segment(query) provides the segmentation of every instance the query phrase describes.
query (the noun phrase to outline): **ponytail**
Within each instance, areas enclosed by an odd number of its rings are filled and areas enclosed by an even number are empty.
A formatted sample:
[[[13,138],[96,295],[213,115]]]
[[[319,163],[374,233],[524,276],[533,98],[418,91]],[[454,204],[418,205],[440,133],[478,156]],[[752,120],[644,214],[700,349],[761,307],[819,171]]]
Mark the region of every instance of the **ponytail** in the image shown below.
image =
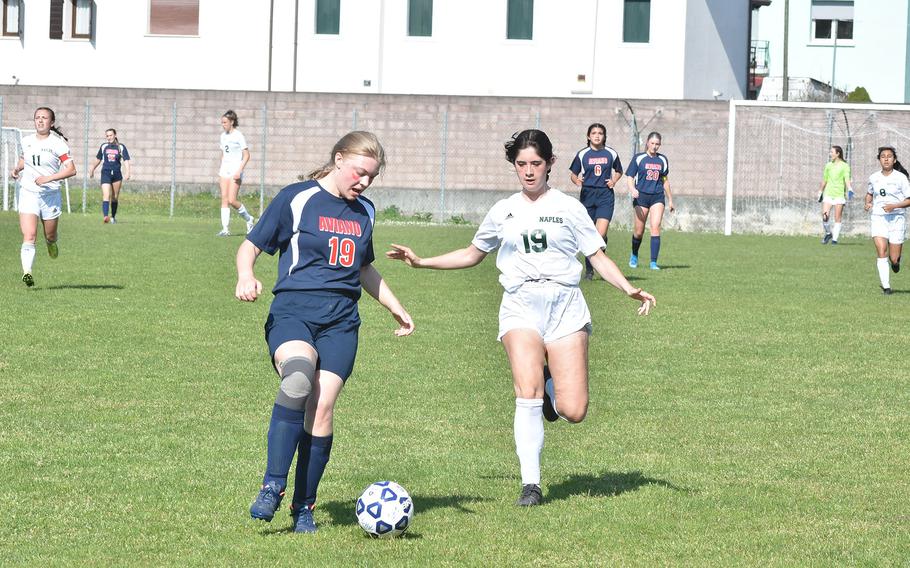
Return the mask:
[[[893,168],[908,177],[910,177],[910,173],[909,175],[908,172],[902,165],[899,161],[895,160]]]

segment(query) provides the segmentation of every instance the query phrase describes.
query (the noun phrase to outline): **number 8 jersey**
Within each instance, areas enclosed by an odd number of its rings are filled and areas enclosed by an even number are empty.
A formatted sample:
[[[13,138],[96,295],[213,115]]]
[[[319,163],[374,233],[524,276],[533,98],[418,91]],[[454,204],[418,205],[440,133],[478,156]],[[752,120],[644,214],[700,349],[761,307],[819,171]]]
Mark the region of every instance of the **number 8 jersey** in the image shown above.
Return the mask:
[[[577,199],[551,188],[534,202],[530,201],[520,192],[496,203],[489,211],[472,240],[472,244],[486,254],[499,247],[496,264],[501,274],[499,280],[506,292],[513,292],[526,282],[550,281],[569,286],[577,286],[580,280],[582,266],[576,257],[578,251],[588,256],[605,247],[604,240],[597,231],[586,210]]]
[[[358,299],[361,293],[360,268],[375,261],[372,243],[375,209],[373,203],[361,196],[350,202],[327,192],[315,179],[286,186],[277,194],[253,229],[246,238],[259,249],[271,255],[280,250],[277,278],[273,293],[286,291],[335,292]]]
[[[884,204],[899,203],[910,196],[910,183],[905,175],[896,170],[892,171],[887,177],[880,171],[870,175],[868,183],[867,192],[873,196],[873,202],[872,215],[886,215],[883,209]],[[892,210],[890,214],[904,215],[904,208]]]

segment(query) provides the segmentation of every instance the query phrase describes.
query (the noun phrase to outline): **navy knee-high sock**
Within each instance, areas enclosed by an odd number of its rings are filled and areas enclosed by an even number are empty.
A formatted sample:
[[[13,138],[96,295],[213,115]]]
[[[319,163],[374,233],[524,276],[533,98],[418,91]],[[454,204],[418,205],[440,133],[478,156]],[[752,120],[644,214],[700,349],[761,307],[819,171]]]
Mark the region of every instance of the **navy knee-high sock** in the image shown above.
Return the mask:
[[[111,203],[111,213],[112,217],[116,217],[117,213],[118,205],[119,202],[117,200],[113,200]]]
[[[294,410],[275,403],[273,408],[268,435],[267,466],[263,481],[263,485],[275,480],[283,489],[287,484],[288,472],[301,437],[304,431],[304,412],[300,410]]]
[[[636,256],[638,256],[641,243],[642,243],[642,239],[633,237],[632,240],[632,254]]]
[[[652,236],[650,240],[651,252],[651,261],[655,262],[657,261],[660,249],[660,236]]]
[[[319,437],[305,432],[300,440],[298,451],[298,458],[296,469],[293,503],[294,509],[298,510],[304,505],[311,508],[315,504],[318,486],[330,457],[333,439],[333,435]]]
[[[109,205],[110,205],[109,201],[102,201],[102,212],[105,217],[109,215]]]

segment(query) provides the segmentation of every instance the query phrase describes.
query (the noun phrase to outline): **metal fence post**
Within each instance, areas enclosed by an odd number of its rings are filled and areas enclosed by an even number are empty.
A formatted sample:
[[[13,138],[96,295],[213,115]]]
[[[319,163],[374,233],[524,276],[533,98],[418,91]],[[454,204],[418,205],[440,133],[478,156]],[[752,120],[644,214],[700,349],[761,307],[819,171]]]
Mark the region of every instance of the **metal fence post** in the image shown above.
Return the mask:
[[[174,216],[176,184],[176,161],[177,139],[177,102],[174,100],[172,114],[172,152],[171,154],[172,168],[170,202],[170,217]]]
[[[352,112],[352,131],[356,131],[357,130],[358,118],[358,113],[356,108],[354,108]]]
[[[90,126],[91,106],[89,102],[85,103],[84,111],[85,115],[84,120],[85,127],[84,132],[84,144],[85,170],[82,177],[83,184],[82,207],[83,214],[86,214],[87,204],[88,171],[90,167],[89,162],[90,158],[89,153],[89,136]]]
[[[268,124],[267,116],[268,110],[267,103],[263,103],[262,108],[262,122],[261,145],[259,152],[262,157],[260,167],[260,185],[259,208],[259,217],[261,217],[264,209],[264,200],[265,182],[266,164],[267,150],[266,152]]]
[[[443,110],[443,116],[441,138],[441,157],[440,180],[439,215],[439,222],[442,223],[445,219],[445,202],[446,180],[447,143],[448,117],[448,110]]]
[[[7,143],[3,141],[3,133],[2,129],[3,121],[3,97],[0,95],[0,151],[0,159],[2,159],[3,167],[3,202],[2,207],[3,211],[8,211],[9,183],[8,158],[7,157]]]
[[[539,109],[536,113],[536,116],[535,129],[540,130],[541,120],[541,115]]]

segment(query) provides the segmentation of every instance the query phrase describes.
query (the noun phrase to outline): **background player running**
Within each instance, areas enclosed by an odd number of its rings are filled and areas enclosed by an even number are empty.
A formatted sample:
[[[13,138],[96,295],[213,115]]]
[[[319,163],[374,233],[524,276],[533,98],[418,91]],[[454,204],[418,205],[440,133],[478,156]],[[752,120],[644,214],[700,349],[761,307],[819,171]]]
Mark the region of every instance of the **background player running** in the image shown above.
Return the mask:
[[[11,173],[12,177],[20,180],[20,189],[18,197],[19,223],[23,239],[20,254],[23,273],[22,280],[28,287],[34,286],[33,269],[38,221],[41,219],[49,256],[53,259],[58,257],[58,220],[62,210],[60,181],[76,175],[75,163],[70,155],[66,139],[55,125],[55,113],[51,108],[39,107],[33,115],[36,132],[23,138],[21,142],[20,159]]]
[[[267,464],[260,492],[249,510],[253,518],[270,521],[281,502],[286,487],[289,468],[296,452],[297,461],[292,511],[295,532],[316,532],[312,511],[317,491],[332,448],[334,407],[341,390],[352,371],[357,350],[360,321],[357,303],[363,289],[388,309],[399,324],[396,336],[411,335],[415,324],[375,267],[372,238],[376,207],[362,195],[386,163],[383,148],[372,133],[355,131],[348,134],[336,143],[326,165],[310,174],[310,180],[287,186],[278,193],[238,250],[236,298],[255,302],[263,286],[254,276],[253,267],[260,252],[279,253],[278,274],[265,332],[271,358],[281,381],[272,411],[268,435]]]
[[[638,267],[638,256],[646,221],[649,221],[651,239],[650,244],[651,251],[650,266],[651,270],[660,270],[657,262],[661,244],[661,224],[666,206],[671,212],[675,211],[668,181],[669,166],[667,157],[658,152],[662,142],[661,134],[652,131],[647,138],[647,151],[634,156],[626,171],[629,181],[629,188],[633,198],[634,218],[632,241],[632,250],[628,266],[634,268]]]
[[[90,177],[94,177],[95,169],[102,164],[100,178],[102,193],[102,211],[104,223],[116,223],[119,200],[119,194],[122,186],[122,182],[130,180],[130,156],[127,147],[120,143],[115,129],[111,128],[105,131],[106,142],[100,146],[90,170]]]
[[[615,203],[614,186],[622,175],[622,166],[617,151],[605,145],[606,131],[604,124],[594,123],[589,126],[587,132],[588,145],[577,153],[570,166],[570,180],[575,184],[581,186],[580,201],[585,207],[599,234],[603,237],[605,245],[608,241],[608,228],[613,216]],[[589,260],[585,257],[585,277],[589,280],[593,279],[593,268]]]
[[[870,175],[865,200],[865,211],[871,211],[870,228],[876,251],[877,261],[876,265],[883,293],[889,296],[892,292],[890,283],[889,264],[891,270],[896,273],[900,270],[901,252],[906,233],[906,223],[905,208],[910,206],[910,185],[906,171],[897,160],[896,150],[890,146],[879,147],[877,156],[881,166],[881,170]]]
[[[656,302],[653,296],[631,285],[603,251],[604,243],[580,202],[547,184],[555,158],[549,138],[541,130],[524,130],[505,144],[506,158],[514,166],[522,191],[496,203],[487,214],[469,246],[433,258],[421,258],[406,246],[393,244],[386,256],[402,261],[415,268],[455,269],[475,266],[498,247],[496,264],[501,274],[499,280],[504,289],[499,315],[499,335],[511,365],[515,393],[514,438],[520,465],[522,488],[517,504],[521,506],[537,506],[542,501],[540,459],[544,438],[543,417],[554,420],[560,415],[570,422],[581,422],[586,415],[588,404],[588,343],[591,330],[591,316],[579,286],[581,265],[575,256],[580,252],[586,256],[603,279],[641,303],[638,313],[645,316]],[[546,364],[552,372],[552,379],[547,376]]]

